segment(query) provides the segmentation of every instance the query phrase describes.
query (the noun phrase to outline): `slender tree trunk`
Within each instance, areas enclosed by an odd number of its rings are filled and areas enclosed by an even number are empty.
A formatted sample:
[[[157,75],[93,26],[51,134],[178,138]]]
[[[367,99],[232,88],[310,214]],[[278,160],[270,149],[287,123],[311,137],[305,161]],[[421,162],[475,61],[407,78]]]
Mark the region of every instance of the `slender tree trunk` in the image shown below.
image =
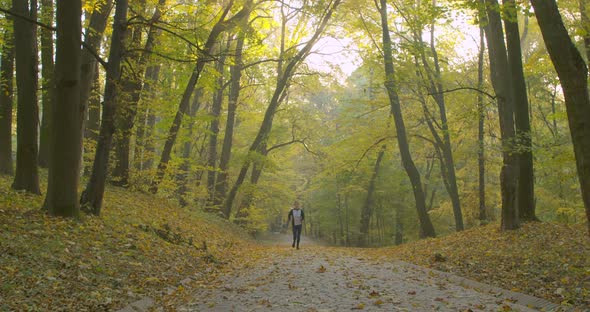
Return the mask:
[[[31,193],[40,194],[37,159],[38,155],[38,107],[37,100],[38,80],[37,76],[38,70],[36,31],[36,25],[24,19],[16,17],[14,21],[15,55],[17,92],[17,148],[15,177],[12,187],[17,190],[25,190]],[[35,0],[28,1],[24,0],[12,0],[13,10],[18,14],[36,20],[37,5]]]
[[[180,164],[179,172],[177,175],[177,183],[179,184],[177,192],[179,199],[179,201],[182,206],[186,206],[188,203],[184,198],[188,190],[188,179],[191,161],[193,134],[194,122],[189,125],[187,137],[190,139],[184,142],[182,156],[183,160],[181,166]],[[202,88],[197,88],[194,93],[192,103],[190,109],[188,113],[189,117],[194,117],[198,111],[201,105]]]
[[[128,57],[130,61],[134,58],[139,59],[135,63],[134,70],[127,70],[123,76],[121,95],[127,98],[123,102],[124,111],[118,116],[120,117],[118,121],[120,134],[115,142],[115,155],[117,160],[116,165],[113,170],[113,178],[118,181],[117,183],[124,186],[128,185],[129,181],[130,154],[131,142],[131,135],[137,113],[138,104],[141,96],[146,64],[149,62],[152,51],[156,41],[161,32],[159,28],[153,26],[159,22],[162,14],[160,8],[165,5],[166,0],[159,0],[158,6],[149,22],[150,26],[142,54],[137,53],[133,54]],[[140,47],[143,27],[137,26],[134,30],[134,34],[131,46],[133,50]],[[142,6],[145,6],[145,0],[142,0]]]
[[[265,145],[271,130],[275,113],[285,96],[288,85],[293,74],[296,69],[307,56],[327,26],[328,22],[335,10],[341,2],[341,0],[334,0],[330,7],[326,9],[325,14],[321,19],[319,26],[310,39],[289,61],[278,75],[276,87],[267,109],[259,130],[254,140],[249,149],[249,154],[260,153],[260,148]],[[225,217],[228,218],[231,213],[232,207],[239,188],[243,183],[251,163],[250,156],[241,167],[239,174],[234,184],[230,190],[224,204],[223,211]]]
[[[85,136],[95,141],[99,139],[101,106],[100,95],[99,71],[97,59],[86,49],[82,49],[80,100],[82,107],[88,110],[88,121],[85,128]],[[106,0],[104,1],[99,1],[95,6],[91,14],[89,24],[85,32],[85,45],[96,51],[100,51],[103,36],[109,14],[113,6],[113,0]]]
[[[80,0],[58,0],[57,5],[56,77],[56,101],[51,114],[53,127],[50,142],[51,149],[47,195],[45,204],[49,214],[55,216],[78,217],[79,213],[78,193],[79,169],[81,159],[82,123],[84,112],[80,105],[81,53],[80,49],[81,31],[81,20],[82,4]]]
[[[228,173],[231,154],[236,113],[240,91],[240,86],[241,72],[243,64],[242,57],[242,53],[245,37],[245,31],[241,31],[238,35],[233,65],[230,68],[231,81],[228,100],[228,111],[222,150],[220,158],[218,180],[216,186],[216,194],[214,206],[219,206],[223,204],[223,199],[226,197],[227,189],[229,182],[229,175]]]
[[[150,192],[155,193],[157,192],[159,184],[164,177],[174,143],[175,143],[182,119],[188,108],[191,96],[198,81],[201,73],[206,63],[210,61],[209,54],[210,56],[218,37],[221,33],[234,28],[240,20],[249,16],[251,10],[253,9],[252,0],[248,0],[244,5],[242,9],[231,18],[227,20],[224,19],[232,6],[227,7],[219,20],[213,27],[206,42],[203,47],[203,51],[199,57],[188,82],[180,102],[179,107],[169,131],[161,156],[156,175],[152,181]]]
[[[13,32],[8,28],[4,30],[0,69],[0,175],[13,175],[12,141],[12,117],[13,95],[14,61]]]
[[[581,17],[581,21],[583,33],[584,49],[585,47],[586,57],[586,61],[590,63],[590,19],[588,15],[587,7],[588,3],[588,0],[579,0],[579,4]]]
[[[488,217],[486,211],[485,175],[485,159],[484,128],[486,112],[483,100],[483,94],[477,93],[478,124],[478,125],[478,167],[479,189],[479,219],[483,225],[483,223],[487,222]],[[477,85],[480,90],[483,88],[484,57],[485,47],[484,29],[480,25],[480,44],[478,56],[478,78]]]
[[[590,164],[588,160],[590,156],[590,100],[588,92],[588,70],[581,55],[570,38],[562,20],[555,0],[531,0],[546,46],[560,80],[564,95],[570,130],[573,143],[582,197],[585,206],[588,224],[588,230],[590,235]]]
[[[394,117],[399,147],[403,165],[412,184],[416,207],[420,224],[420,237],[435,237],[435,232],[434,227],[426,210],[426,204],[419,171],[417,169],[413,161],[410,153],[408,141],[399,99],[396,89],[395,77],[392,54],[392,45],[389,31],[387,11],[387,0],[380,0],[380,5],[379,9],[381,17],[382,32],[383,38],[383,52],[385,72],[385,86],[389,95],[391,112]]]
[[[87,120],[85,124],[85,134],[84,136],[94,141],[97,141],[99,136],[98,135],[100,130],[101,98],[100,92],[101,88],[99,69],[99,64],[95,62],[94,76],[91,83],[91,93],[88,100],[88,116]],[[82,83],[82,88],[85,88],[85,82]]]
[[[376,182],[382,160],[385,153],[386,147],[384,144],[379,152],[375,163],[372,175],[370,179],[369,184],[367,190],[367,195],[365,201],[361,210],[360,231],[360,237],[359,246],[367,246],[367,243],[369,235],[369,224],[374,208],[374,195]]]
[[[41,40],[42,86],[43,90],[42,95],[42,116],[40,132],[40,139],[38,161],[40,167],[47,168],[49,163],[50,135],[50,131],[52,131],[52,120],[51,113],[55,95],[53,94],[54,88],[53,75],[54,77],[54,65],[53,32],[45,28],[41,28]],[[41,18],[42,22],[48,25],[52,25],[53,21],[54,5],[53,0],[41,0]]]
[[[513,151],[515,135],[513,110],[514,106],[511,71],[510,71],[502,27],[501,18],[498,9],[499,5],[497,0],[484,0],[486,5],[487,17],[487,23],[485,30],[488,46],[492,84],[496,93],[498,108],[503,149],[503,164],[500,176],[502,200],[502,217],[501,226],[502,230],[511,230],[519,228],[519,223],[517,201],[518,179],[518,163]]]
[[[514,115],[516,130],[517,147],[518,175],[518,181],[517,200],[519,219],[523,221],[534,221],[538,220],[535,214],[534,187],[534,177],[532,147],[531,134],[531,127],[529,117],[529,106],[525,79],[523,71],[522,56],[520,42],[520,37],[517,20],[517,8],[514,0],[503,0],[505,16],[504,23],[506,34],[508,61],[512,77],[514,96]]]
[[[464,230],[463,218],[462,213],[457,183],[455,167],[449,128],[446,111],[446,104],[443,87],[441,71],[437,51],[435,45],[434,23],[432,23],[430,33],[430,48],[433,58],[434,71],[431,69],[426,59],[426,56],[422,52],[422,60],[427,72],[430,86],[429,88],[433,98],[437,104],[439,112],[439,117],[441,122],[440,127],[442,134],[442,140],[436,129],[431,128],[442,152],[442,161],[441,172],[443,172],[443,179],[446,180],[445,186],[452,203],[456,231],[460,231]],[[433,7],[436,7],[436,1],[433,0]]]
[[[142,94],[148,99],[146,104],[145,111],[142,112],[139,124],[137,128],[136,140],[135,161],[138,167],[137,169],[142,170],[150,169],[152,167],[155,151],[155,150],[152,140],[152,135],[155,124],[155,115],[152,101],[150,99],[155,97],[156,93],[154,85],[158,83],[161,66],[158,64],[156,65],[150,66],[146,69],[146,73],[144,81],[144,85]]]
[[[83,209],[92,214],[99,215],[101,210],[106,180],[108,172],[109,156],[113,134],[115,129],[114,120],[116,109],[116,95],[118,91],[117,85],[120,78],[121,72],[120,64],[124,48],[125,34],[127,27],[127,22],[128,0],[116,0],[116,6],[108,65],[107,69],[101,127],[91,176],[86,187],[80,199]]]
[[[221,55],[218,60],[216,65],[216,69],[218,76],[216,84],[217,84],[217,89],[214,95],[210,113],[211,118],[212,118],[210,126],[207,166],[208,166],[207,181],[208,198],[207,205],[207,210],[217,210],[220,208],[214,206],[214,202],[218,202],[221,200],[216,200],[217,195],[215,194],[217,173],[218,143],[218,137],[220,130],[220,119],[223,100],[223,91],[225,59],[226,50],[220,49]]]
[[[143,36],[144,24],[138,23],[132,26],[128,31],[130,35],[125,42],[125,51],[124,59],[121,63],[121,78],[119,84],[121,91],[117,93],[116,101],[119,110],[115,116],[115,132],[113,138],[113,167],[110,179],[110,183],[117,186],[127,187],[129,182],[129,172],[131,132],[132,124],[135,118],[137,107],[137,102],[135,99],[139,100],[141,85],[141,79],[140,75],[144,74],[144,66],[141,66],[140,54],[137,50],[141,47]],[[133,4],[134,14],[141,16],[145,15],[146,0],[138,0]]]
[[[395,236],[394,241],[395,245],[401,245],[403,242],[403,226],[401,210],[402,210],[402,207],[403,206],[399,205],[396,211],[395,224]]]

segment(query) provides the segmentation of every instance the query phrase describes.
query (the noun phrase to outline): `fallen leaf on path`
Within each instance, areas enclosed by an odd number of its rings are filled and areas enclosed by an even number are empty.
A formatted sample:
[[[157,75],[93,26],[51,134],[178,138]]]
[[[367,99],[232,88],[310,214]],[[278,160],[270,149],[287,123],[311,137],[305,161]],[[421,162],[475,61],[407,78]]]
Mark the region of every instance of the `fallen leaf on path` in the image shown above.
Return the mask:
[[[351,309],[356,310],[363,310],[365,308],[365,304],[364,303],[360,303]]]

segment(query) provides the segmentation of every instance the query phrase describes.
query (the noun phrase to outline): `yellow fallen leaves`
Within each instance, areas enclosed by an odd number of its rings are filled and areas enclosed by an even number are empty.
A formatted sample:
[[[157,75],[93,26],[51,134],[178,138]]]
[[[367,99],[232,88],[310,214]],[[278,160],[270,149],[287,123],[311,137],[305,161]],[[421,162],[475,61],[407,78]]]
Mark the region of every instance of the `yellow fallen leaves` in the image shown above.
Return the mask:
[[[590,255],[590,243],[585,225],[570,225],[551,223],[534,222],[525,224],[520,230],[500,233],[498,223],[471,229],[436,239],[427,239],[391,248],[367,249],[365,253],[376,259],[399,259],[443,271],[452,272],[458,275],[481,281],[485,283],[547,299],[556,303],[571,305],[590,310]]]
[[[41,211],[43,197],[10,190],[10,179],[0,176],[0,293],[0,310],[52,310],[85,311],[115,310],[144,296],[158,297],[167,286],[177,285],[184,278],[200,273],[204,280],[215,275],[218,267],[244,258],[243,250],[250,244],[237,227],[217,218],[195,211],[194,207],[183,209],[165,200],[124,189],[107,187],[106,200],[101,217],[83,216],[80,222],[59,218],[50,218]],[[182,288],[176,288],[174,294],[183,293]],[[141,230],[140,225],[148,226],[149,231]],[[162,229],[161,235],[151,229]],[[207,263],[206,258],[216,259]],[[205,251],[203,245],[209,246]]]

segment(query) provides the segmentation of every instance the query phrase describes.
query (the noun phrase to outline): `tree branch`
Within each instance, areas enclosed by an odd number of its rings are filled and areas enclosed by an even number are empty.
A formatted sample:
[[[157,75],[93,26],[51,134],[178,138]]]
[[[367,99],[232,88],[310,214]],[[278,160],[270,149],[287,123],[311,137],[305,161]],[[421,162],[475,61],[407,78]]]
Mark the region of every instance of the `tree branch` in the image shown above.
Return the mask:
[[[472,87],[459,87],[457,88],[444,90],[441,92],[428,93],[428,95],[434,95],[439,94],[448,93],[461,90],[472,90],[480,93],[487,96],[488,97],[493,100],[495,100],[497,97],[485,91]]]

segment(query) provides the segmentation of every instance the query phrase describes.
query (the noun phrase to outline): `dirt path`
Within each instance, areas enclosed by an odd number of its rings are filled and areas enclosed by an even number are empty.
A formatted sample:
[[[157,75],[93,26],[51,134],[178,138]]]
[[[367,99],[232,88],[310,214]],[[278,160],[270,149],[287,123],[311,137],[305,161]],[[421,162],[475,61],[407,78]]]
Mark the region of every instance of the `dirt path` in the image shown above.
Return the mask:
[[[362,256],[362,250],[342,249],[303,245],[301,250],[294,250],[283,242],[281,247],[269,247],[267,257],[249,269],[238,270],[229,275],[224,276],[215,284],[196,289],[191,303],[177,309],[181,311],[347,311],[354,310],[377,311],[536,311],[503,294],[493,290],[480,291],[459,285],[457,281],[444,275],[400,262],[367,259]]]

